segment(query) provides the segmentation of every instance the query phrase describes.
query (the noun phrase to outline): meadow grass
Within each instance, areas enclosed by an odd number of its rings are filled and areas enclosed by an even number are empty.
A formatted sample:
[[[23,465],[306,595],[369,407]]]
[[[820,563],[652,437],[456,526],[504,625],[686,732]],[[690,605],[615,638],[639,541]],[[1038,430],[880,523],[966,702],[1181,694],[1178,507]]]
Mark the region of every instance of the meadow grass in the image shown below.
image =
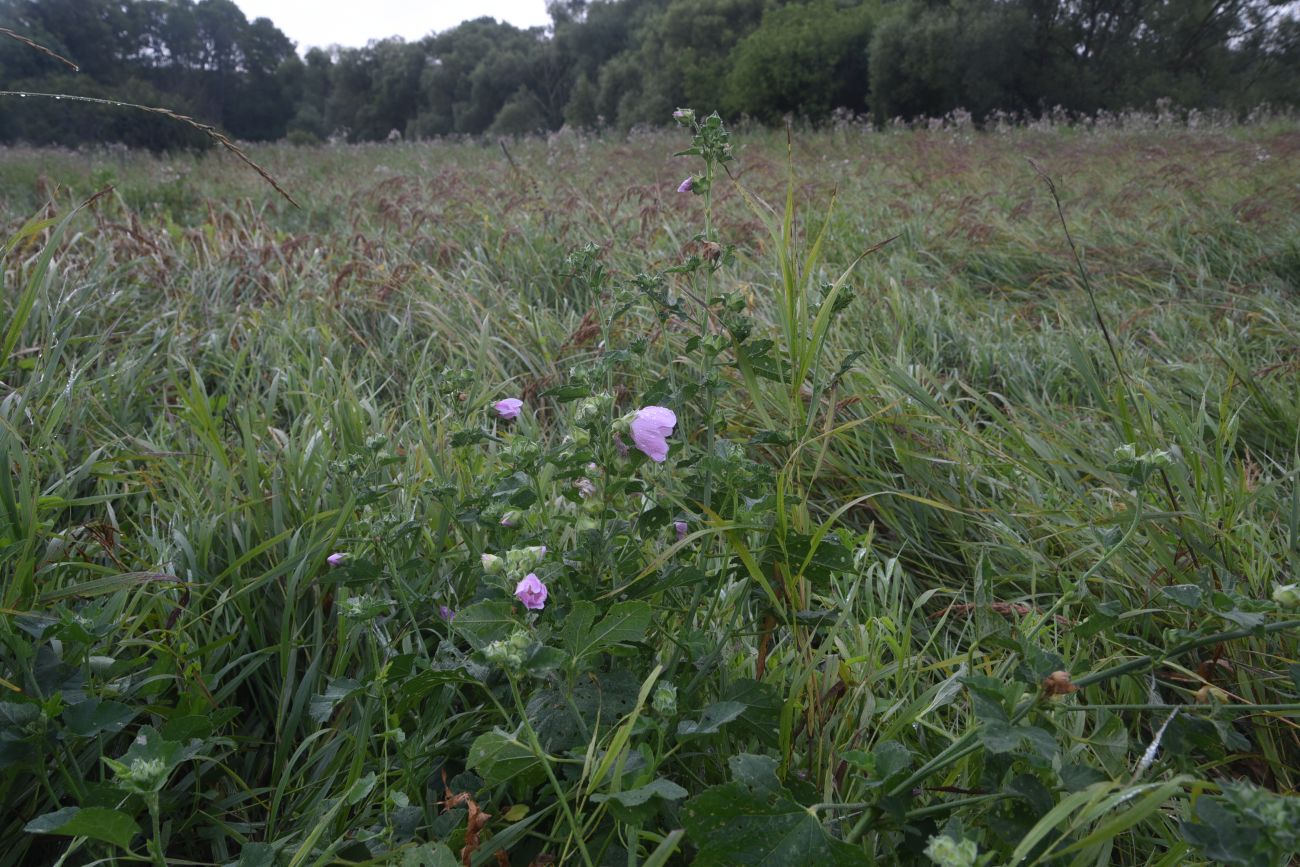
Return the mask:
[[[1283,863],[1297,843],[1300,693],[1294,586],[1300,549],[1300,129],[1281,121],[1243,127],[804,132],[743,131],[706,197],[675,192],[700,161],[671,156],[690,140],[685,130],[606,140],[567,135],[508,144],[445,143],[248,150],[303,206],[295,209],[228,157],[10,149],[0,152],[6,244],[0,324],[0,800],[0,864],[120,862],[282,864],[1106,864]],[[678,413],[668,462],[618,456],[618,418],[653,402]],[[546,544],[546,559],[519,559],[552,587],[546,610],[529,617],[479,557]],[[526,403],[517,423],[495,417],[490,404],[511,395]],[[1037,166],[1056,182],[1077,259]]]

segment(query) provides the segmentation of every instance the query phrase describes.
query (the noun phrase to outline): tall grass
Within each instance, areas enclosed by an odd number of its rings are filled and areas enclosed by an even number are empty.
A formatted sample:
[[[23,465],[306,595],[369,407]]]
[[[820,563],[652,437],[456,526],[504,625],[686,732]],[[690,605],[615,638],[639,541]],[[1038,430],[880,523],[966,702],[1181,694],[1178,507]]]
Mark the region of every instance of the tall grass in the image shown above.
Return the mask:
[[[1293,799],[1246,809],[1231,780],[1291,796],[1300,773],[1300,666],[1294,617],[1272,596],[1300,567],[1300,131],[1277,124],[1195,130],[835,131],[784,136],[756,131],[732,137],[737,159],[711,189],[709,231],[735,250],[717,270],[699,261],[702,199],[674,192],[684,173],[680,135],[519,142],[510,155],[470,143],[249,150],[303,206],[295,210],[221,159],[9,149],[0,154],[6,236],[0,341],[0,775],[2,864],[164,859],[177,863],[430,863],[538,863],[779,863],[736,854],[735,816],[702,833],[723,802],[765,793],[775,823],[812,815],[805,863],[928,863],[936,837],[978,846],[982,863],[1101,864],[1280,863]],[[679,401],[681,466],[642,474],[629,492],[664,511],[615,515],[624,522],[688,520],[685,539],[629,535],[602,517],[603,548],[577,520],[533,509],[521,530],[499,526],[501,503],[571,488],[563,463],[531,463],[524,440],[550,454],[573,448],[571,384],[612,395],[611,420],[651,395]],[[553,587],[582,574],[600,612],[645,601],[654,622],[592,662],[507,681],[483,660],[491,625],[438,613],[489,610],[478,556],[526,542],[564,552]],[[152,796],[103,761],[149,748],[152,733],[186,749]],[[522,395],[531,411],[515,433],[484,410],[505,395]],[[1047,191],[1026,156],[1054,178],[1081,258],[1077,268]],[[1123,365],[1122,378],[1090,306],[1085,277]],[[667,784],[634,805],[623,793],[661,777]]]

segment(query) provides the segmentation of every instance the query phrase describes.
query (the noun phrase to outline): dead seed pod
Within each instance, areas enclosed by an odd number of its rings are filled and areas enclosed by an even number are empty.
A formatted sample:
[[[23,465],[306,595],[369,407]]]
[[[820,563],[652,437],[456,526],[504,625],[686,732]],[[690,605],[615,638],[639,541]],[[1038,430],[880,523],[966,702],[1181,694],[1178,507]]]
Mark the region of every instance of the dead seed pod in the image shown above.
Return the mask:
[[[1050,697],[1066,695],[1077,692],[1078,688],[1072,681],[1071,676],[1067,671],[1059,670],[1052,673],[1045,678],[1042,685],[1044,694]]]

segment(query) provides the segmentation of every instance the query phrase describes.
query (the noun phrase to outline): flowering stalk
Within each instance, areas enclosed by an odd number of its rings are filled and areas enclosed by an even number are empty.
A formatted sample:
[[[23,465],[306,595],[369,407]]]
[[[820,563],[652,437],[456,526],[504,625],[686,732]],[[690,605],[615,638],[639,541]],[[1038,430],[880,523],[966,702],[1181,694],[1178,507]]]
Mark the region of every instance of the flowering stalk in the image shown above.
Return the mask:
[[[166,867],[167,862],[162,847],[160,812],[160,797],[156,790],[145,795],[146,805],[151,818],[152,835],[148,845],[148,849],[153,860],[155,867]]]

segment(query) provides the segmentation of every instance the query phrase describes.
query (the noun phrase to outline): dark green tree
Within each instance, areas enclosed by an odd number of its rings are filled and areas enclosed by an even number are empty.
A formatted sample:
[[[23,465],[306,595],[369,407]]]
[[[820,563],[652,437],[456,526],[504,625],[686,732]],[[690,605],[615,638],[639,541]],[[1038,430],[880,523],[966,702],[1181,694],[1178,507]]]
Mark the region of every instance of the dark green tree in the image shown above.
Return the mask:
[[[769,8],[759,27],[738,43],[727,59],[721,103],[730,115],[746,114],[767,123],[775,123],[785,114],[796,114],[820,121],[840,106],[861,112],[867,109],[868,73],[868,48],[879,11],[876,3],[846,5],[830,0],[813,1]]]

